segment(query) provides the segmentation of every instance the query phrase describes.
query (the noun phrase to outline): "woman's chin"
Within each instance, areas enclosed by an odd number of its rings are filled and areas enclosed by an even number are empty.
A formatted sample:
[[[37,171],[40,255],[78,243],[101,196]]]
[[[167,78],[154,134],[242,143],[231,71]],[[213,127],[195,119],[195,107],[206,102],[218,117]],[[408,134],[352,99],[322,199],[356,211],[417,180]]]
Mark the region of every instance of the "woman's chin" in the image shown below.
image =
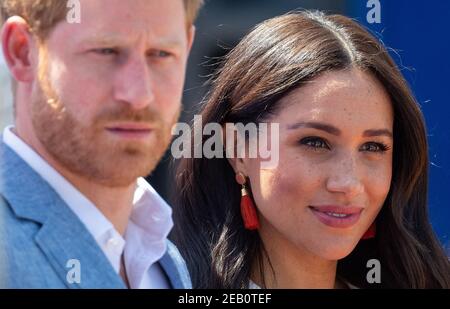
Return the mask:
[[[311,250],[316,255],[321,257],[326,260],[338,260],[342,259],[346,257],[353,251],[357,244],[358,243],[350,240],[337,239],[334,241],[325,241],[320,243],[316,243]]]

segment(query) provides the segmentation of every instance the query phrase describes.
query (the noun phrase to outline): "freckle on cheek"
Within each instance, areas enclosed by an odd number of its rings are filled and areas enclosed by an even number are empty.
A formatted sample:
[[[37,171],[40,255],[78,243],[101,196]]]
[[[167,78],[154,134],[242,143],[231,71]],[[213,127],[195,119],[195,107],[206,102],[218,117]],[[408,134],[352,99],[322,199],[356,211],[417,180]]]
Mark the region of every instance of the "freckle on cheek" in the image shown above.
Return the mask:
[[[271,188],[267,188],[271,191],[271,199],[275,202],[280,205],[284,204],[283,201],[289,200],[293,196],[298,195],[299,188],[296,181],[290,177],[287,176],[280,173],[277,173],[272,176],[268,185]]]

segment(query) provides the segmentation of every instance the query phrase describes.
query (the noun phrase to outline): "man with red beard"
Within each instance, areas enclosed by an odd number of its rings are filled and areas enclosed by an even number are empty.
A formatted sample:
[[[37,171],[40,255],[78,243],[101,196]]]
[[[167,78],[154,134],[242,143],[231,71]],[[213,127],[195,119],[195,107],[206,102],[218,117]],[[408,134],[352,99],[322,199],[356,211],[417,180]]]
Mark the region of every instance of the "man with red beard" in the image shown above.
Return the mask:
[[[16,288],[123,288],[189,288],[190,280],[182,258],[167,236],[172,227],[171,209],[143,178],[154,169],[170,143],[172,126],[177,122],[180,111],[186,64],[194,36],[193,22],[202,0],[132,0],[83,0],[75,1],[47,0],[2,0],[0,4],[3,22],[1,41],[6,62],[13,78],[15,117],[15,126],[6,128],[0,139],[0,227],[1,274],[0,286]]]

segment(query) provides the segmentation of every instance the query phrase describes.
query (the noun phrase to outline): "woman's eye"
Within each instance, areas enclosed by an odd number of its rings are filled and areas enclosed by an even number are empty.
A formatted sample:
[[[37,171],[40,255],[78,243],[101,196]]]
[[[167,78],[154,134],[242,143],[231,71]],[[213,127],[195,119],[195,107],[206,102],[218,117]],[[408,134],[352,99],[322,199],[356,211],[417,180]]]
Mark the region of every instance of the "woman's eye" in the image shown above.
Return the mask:
[[[363,145],[361,149],[362,151],[375,152],[384,152],[388,150],[389,148],[388,146],[381,143],[370,142]]]
[[[306,137],[308,138],[304,138],[300,141],[300,145],[301,144],[316,150],[326,149],[330,149],[330,148],[325,140],[321,138],[317,137]]]

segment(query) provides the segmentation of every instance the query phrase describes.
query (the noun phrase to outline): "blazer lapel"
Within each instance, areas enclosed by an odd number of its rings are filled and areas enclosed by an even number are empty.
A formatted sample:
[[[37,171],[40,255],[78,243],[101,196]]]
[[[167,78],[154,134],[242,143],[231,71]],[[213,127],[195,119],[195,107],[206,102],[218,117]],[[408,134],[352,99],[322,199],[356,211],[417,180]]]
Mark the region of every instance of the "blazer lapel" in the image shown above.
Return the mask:
[[[126,288],[122,280],[115,271],[95,241],[82,224],[77,218],[73,218],[74,214],[69,213],[70,210],[66,207],[58,212],[51,215],[42,227],[36,236],[35,240],[60,278],[70,288]],[[79,271],[79,282],[70,279],[70,271]],[[75,261],[76,264],[68,263]]]
[[[167,243],[167,250],[163,257],[159,261],[160,264],[170,281],[172,288],[177,289],[192,289],[191,280],[184,261],[175,245],[168,240]]]
[[[16,216],[23,219],[34,221],[43,226],[35,236],[36,242],[43,252],[51,265],[62,281],[70,288],[125,288],[123,281],[113,268],[94,239],[79,219],[56,193],[45,180],[41,177],[8,147],[3,142],[0,134],[0,180],[1,191],[13,210]],[[78,260],[80,268],[80,282],[70,283],[67,278],[71,265],[67,263],[73,259]]]

